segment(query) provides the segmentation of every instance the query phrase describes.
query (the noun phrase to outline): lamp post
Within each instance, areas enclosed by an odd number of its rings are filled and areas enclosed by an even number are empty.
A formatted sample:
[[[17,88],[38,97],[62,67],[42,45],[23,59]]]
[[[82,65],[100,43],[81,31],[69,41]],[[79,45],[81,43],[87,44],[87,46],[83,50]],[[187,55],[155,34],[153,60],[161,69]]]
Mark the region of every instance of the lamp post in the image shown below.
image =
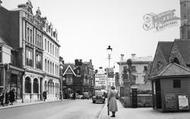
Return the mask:
[[[110,45],[109,45],[107,49],[108,55],[108,62],[107,75],[107,92],[108,90],[108,83],[109,75],[110,65],[111,55],[112,49]]]

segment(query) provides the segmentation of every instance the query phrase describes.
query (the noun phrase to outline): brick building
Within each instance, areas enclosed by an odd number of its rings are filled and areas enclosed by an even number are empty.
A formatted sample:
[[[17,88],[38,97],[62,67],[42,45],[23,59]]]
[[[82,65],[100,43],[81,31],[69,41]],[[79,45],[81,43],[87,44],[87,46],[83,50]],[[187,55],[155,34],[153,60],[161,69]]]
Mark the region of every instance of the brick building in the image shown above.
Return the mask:
[[[91,59],[89,62],[82,62],[82,60],[80,60],[76,59],[74,64],[64,64],[63,67],[63,75],[62,75],[64,79],[63,84],[63,92],[66,93],[70,93],[75,92],[81,95],[85,92],[88,92],[89,95],[92,95],[94,88],[94,84],[95,76],[93,67]]]

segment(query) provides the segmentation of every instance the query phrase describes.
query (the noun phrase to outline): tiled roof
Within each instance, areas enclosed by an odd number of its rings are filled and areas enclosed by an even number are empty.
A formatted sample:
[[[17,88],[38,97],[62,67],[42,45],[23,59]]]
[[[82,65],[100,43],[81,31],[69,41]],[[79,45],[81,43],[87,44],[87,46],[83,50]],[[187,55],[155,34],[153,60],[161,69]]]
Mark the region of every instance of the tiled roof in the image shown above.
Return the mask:
[[[182,56],[186,64],[190,64],[190,40],[176,40],[173,42],[177,45],[178,49]]]
[[[158,46],[159,48],[162,52],[164,56],[166,61],[168,62],[169,60],[169,58],[172,46],[173,46],[173,42],[165,41],[167,42],[160,41],[162,42],[158,42]]]

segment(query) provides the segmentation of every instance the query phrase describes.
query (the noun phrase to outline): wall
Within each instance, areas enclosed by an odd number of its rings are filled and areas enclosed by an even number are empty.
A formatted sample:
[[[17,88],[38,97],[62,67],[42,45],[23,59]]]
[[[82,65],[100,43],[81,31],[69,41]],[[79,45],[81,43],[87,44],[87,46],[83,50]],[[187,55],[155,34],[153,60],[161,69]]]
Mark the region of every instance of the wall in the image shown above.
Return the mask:
[[[161,82],[161,94],[162,102],[162,106],[165,107],[165,95],[168,94],[175,94],[176,96],[178,95],[182,95],[180,94],[184,95],[188,95],[188,96],[190,100],[190,82],[189,78],[174,78],[170,79],[162,79]],[[173,80],[176,79],[181,79],[181,88],[173,88]],[[190,101],[189,102],[190,104]]]

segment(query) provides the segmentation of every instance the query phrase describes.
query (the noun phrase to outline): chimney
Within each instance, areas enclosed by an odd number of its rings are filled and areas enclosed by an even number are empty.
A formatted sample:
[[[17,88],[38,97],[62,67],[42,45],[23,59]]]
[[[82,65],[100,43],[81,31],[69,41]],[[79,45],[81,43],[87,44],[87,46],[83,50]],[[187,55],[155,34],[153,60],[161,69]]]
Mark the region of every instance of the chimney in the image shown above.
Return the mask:
[[[78,66],[79,64],[79,63],[78,59],[75,59],[75,65]]]
[[[134,59],[136,55],[134,52],[133,54],[131,54],[132,59]]]
[[[120,62],[121,61],[125,60],[124,59],[124,54],[121,54]]]

